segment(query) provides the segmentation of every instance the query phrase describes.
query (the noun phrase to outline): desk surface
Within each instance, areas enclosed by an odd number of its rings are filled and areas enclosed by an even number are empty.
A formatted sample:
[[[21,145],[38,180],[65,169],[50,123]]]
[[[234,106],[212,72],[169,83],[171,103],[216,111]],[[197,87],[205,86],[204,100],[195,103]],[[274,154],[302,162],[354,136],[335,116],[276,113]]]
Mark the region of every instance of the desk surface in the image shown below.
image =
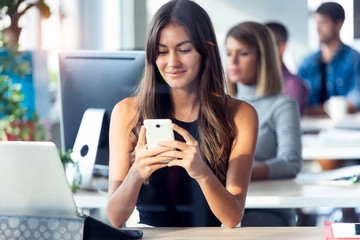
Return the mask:
[[[314,207],[360,207],[360,183],[345,186],[333,185],[328,185],[313,183],[306,181],[299,181],[299,179],[305,179],[306,174],[300,174],[296,180],[290,179],[278,180],[256,181],[251,182],[249,186],[246,203],[246,208],[291,208]],[[81,191],[74,196],[76,204],[79,208],[106,208],[107,200],[107,195],[103,193],[83,191]]]
[[[309,142],[306,136],[303,135],[302,140],[302,156],[304,160],[325,159],[334,159],[345,160],[349,159],[351,160],[356,159],[360,159],[360,147],[358,146],[351,145],[331,146],[323,146],[319,140]]]
[[[271,240],[320,240],[324,240],[325,238],[324,227],[254,227],[247,227],[242,228],[236,228],[232,229],[220,228],[147,228],[141,229],[143,232],[143,239],[147,240],[148,239],[167,240],[179,239],[183,240],[188,239],[196,240],[223,239],[256,240],[262,239]]]
[[[360,159],[359,137],[354,138],[354,134],[360,134],[360,113],[349,115],[349,117],[341,123],[334,123],[330,118],[308,117],[301,119],[301,128],[304,133],[311,132],[317,132],[322,131],[322,136],[319,134],[303,134],[302,139],[302,156],[304,160],[323,159]],[[336,130],[344,132],[343,136],[334,137],[334,134],[329,134],[331,130]],[[327,134],[324,135],[324,131],[328,131]]]
[[[360,112],[358,112],[354,114],[349,114],[345,119],[340,122],[335,122],[329,118],[327,117],[306,116],[301,119],[301,127],[302,131],[307,132],[319,131],[324,129],[335,128],[333,127],[346,128],[356,129],[360,130]]]
[[[247,208],[284,208],[325,207],[360,207],[360,184],[349,185],[347,186],[342,186],[308,183],[300,183],[295,180],[290,180],[255,181],[250,184],[247,196],[246,205]]]

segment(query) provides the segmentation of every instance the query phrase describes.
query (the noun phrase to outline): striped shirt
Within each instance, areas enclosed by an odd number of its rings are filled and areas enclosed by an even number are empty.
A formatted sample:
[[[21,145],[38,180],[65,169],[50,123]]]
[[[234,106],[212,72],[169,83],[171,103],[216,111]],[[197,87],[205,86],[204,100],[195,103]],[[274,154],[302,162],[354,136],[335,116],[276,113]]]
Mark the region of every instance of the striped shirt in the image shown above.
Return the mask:
[[[298,104],[290,97],[280,94],[267,95],[259,97],[255,96],[256,86],[248,86],[237,83],[237,87],[238,91],[237,98],[245,101],[252,105],[257,111],[259,118],[259,129],[257,145],[255,153],[254,164],[263,162],[269,167],[269,179],[282,178],[294,178],[301,169],[302,160],[301,151],[301,140],[300,117]]]

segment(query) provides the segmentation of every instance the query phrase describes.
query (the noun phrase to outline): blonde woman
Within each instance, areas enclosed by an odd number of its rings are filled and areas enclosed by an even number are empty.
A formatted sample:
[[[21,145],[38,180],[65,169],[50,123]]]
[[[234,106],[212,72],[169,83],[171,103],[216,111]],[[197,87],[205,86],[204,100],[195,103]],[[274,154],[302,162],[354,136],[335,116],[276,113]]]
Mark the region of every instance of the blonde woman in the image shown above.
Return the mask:
[[[227,55],[226,63],[227,81],[230,94],[238,98],[246,101],[256,108],[259,118],[259,133],[251,179],[254,180],[261,179],[294,178],[300,170],[302,161],[301,152],[301,134],[299,120],[299,111],[297,103],[291,98],[282,94],[282,75],[278,56],[274,39],[268,28],[261,24],[254,22],[244,22],[234,27],[228,32],[225,43]],[[255,211],[247,210],[241,226],[286,226],[294,224],[294,216],[292,210],[281,210],[275,211],[271,210]]]
[[[230,228],[235,226],[242,220],[246,196],[257,139],[258,121],[255,109],[245,102],[231,98],[224,92],[224,76],[218,47],[211,21],[206,12],[196,3],[186,0],[173,0],[162,6],[155,15],[150,25],[147,39],[145,72],[137,96],[120,101],[112,112],[110,134],[109,196],[107,209],[108,217],[112,224],[119,227],[124,224],[136,206],[140,217],[140,223],[152,226],[174,227],[197,226],[218,226],[222,224]],[[170,118],[174,123],[173,128],[176,140],[163,142],[157,147],[148,149],[145,140],[146,129],[142,126],[143,120],[152,118]]]

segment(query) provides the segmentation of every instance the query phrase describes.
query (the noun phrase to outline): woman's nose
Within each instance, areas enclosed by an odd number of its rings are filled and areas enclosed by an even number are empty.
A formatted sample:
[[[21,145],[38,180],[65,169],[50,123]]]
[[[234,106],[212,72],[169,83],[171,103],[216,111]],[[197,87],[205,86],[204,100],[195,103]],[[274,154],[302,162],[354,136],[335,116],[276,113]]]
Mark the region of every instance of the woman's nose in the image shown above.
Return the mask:
[[[168,65],[171,66],[178,66],[179,64],[179,60],[178,56],[176,52],[170,52],[169,54]]]
[[[230,60],[229,58],[230,62],[230,63],[235,64],[239,63],[238,62],[238,59],[236,55],[233,55],[229,56]]]

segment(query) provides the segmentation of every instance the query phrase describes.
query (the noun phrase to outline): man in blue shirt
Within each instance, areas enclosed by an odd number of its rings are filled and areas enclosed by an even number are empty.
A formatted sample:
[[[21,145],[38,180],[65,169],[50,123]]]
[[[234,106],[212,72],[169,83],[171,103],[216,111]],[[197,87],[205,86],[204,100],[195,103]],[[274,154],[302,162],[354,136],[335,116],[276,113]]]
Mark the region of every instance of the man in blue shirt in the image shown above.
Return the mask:
[[[345,19],[345,14],[344,10],[340,4],[333,2],[328,2],[320,5],[314,15],[317,24],[317,28],[320,44],[320,50],[304,59],[303,63],[299,66],[298,75],[303,79],[309,90],[309,98],[308,107],[305,111],[305,115],[325,115],[323,104],[326,100],[333,96],[345,96],[348,103],[348,112],[351,113],[360,110],[360,54],[356,51],[343,43],[340,38],[340,30]],[[323,159],[318,161],[324,170],[328,170],[338,168],[343,166],[344,161],[336,160]],[[357,214],[353,208],[344,208],[342,211],[343,215],[341,220],[345,222],[359,222]]]
[[[340,30],[343,24],[345,17],[344,9],[338,3],[332,2],[322,3],[316,11],[314,15],[317,24],[317,28],[320,44],[320,50],[305,58],[298,71],[298,75],[302,78],[309,89],[309,106],[306,110],[305,114],[312,115],[324,114],[323,103],[332,96],[342,95],[346,97],[348,101],[348,112],[353,112],[360,109],[360,56],[358,52],[343,43],[340,38]]]

